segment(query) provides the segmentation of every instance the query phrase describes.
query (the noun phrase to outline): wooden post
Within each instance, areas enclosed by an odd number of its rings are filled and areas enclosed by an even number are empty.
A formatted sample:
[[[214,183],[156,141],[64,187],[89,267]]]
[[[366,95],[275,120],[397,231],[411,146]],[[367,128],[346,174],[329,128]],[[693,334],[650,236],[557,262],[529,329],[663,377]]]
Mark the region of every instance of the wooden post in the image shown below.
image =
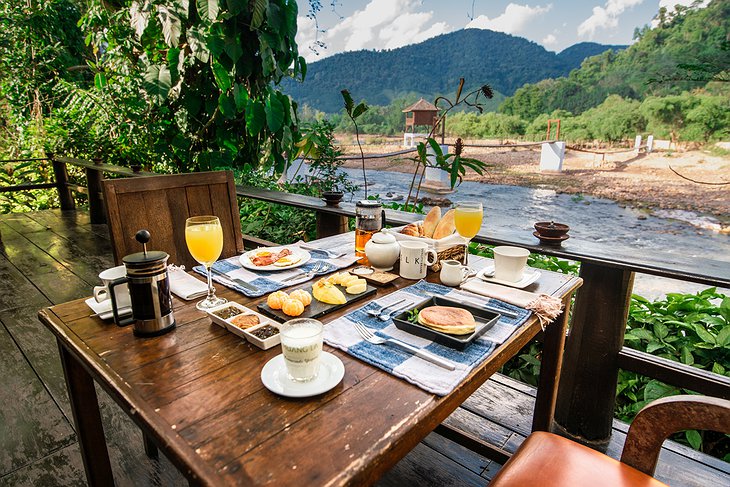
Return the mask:
[[[101,224],[106,223],[106,216],[102,191],[102,185],[103,175],[102,171],[91,168],[86,168],[87,186],[88,190],[89,204],[90,222],[93,224]]]
[[[53,158],[53,155],[48,155],[51,159],[60,202],[61,210],[75,210],[75,202],[71,190],[68,185],[68,174],[66,164],[63,162],[58,161]]]
[[[553,431],[598,450],[605,451],[608,446],[611,434],[618,372],[618,354],[622,347],[634,275],[631,271],[590,263],[582,263],[580,274],[585,283],[577,292],[571,330],[567,340],[556,407]]]
[[[342,215],[320,212],[316,212],[316,238],[322,238],[334,235],[345,233],[349,231],[348,224],[348,217]]]

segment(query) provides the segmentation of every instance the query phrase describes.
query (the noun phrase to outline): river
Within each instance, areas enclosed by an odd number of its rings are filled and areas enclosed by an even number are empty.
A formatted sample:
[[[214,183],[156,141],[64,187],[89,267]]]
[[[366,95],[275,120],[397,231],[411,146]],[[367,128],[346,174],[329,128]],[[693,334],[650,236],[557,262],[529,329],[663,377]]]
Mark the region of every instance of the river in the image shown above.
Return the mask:
[[[572,236],[580,235],[589,251],[592,244],[597,247],[608,245],[632,255],[643,253],[687,254],[693,257],[703,257],[728,263],[730,269],[730,236],[714,230],[720,226],[715,218],[683,211],[674,219],[675,213],[632,208],[608,199],[562,194],[546,189],[490,184],[466,181],[459,186],[455,192],[446,196],[450,201],[477,200],[484,202],[483,228],[490,231],[506,230],[532,232],[534,222],[552,220],[568,224]],[[650,299],[662,298],[666,292],[696,292],[708,286],[638,274],[635,279],[634,292]],[[378,194],[382,197],[389,193],[396,195],[407,195],[412,176],[406,173],[368,170],[368,194]],[[363,177],[361,170],[344,168],[350,179],[362,187]],[[352,199],[361,199],[365,194],[361,188]],[[422,192],[421,196],[434,196]]]

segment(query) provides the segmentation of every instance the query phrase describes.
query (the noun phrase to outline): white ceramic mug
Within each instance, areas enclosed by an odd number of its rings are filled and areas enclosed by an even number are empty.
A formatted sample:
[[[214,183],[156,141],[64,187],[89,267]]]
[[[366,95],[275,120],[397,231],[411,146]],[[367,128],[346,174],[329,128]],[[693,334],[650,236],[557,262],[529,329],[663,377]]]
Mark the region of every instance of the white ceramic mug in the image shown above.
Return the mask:
[[[453,287],[458,286],[466,280],[472,272],[470,268],[462,265],[458,260],[443,260],[441,263],[440,280],[442,284]]]
[[[495,273],[494,277],[497,279],[512,282],[517,282],[521,280],[523,275],[530,252],[526,249],[508,246],[498,246],[493,248],[494,256]]]
[[[428,244],[424,242],[408,241],[402,241],[400,244],[400,276],[406,279],[422,279],[426,277],[428,267],[436,263],[438,259],[436,251],[429,248]]]
[[[108,269],[100,273],[99,277],[103,284],[102,286],[94,286],[94,298],[99,304],[111,298],[110,297],[108,289],[108,284],[115,280],[126,276],[126,269],[124,265],[119,266]],[[131,300],[128,288],[127,286],[115,286],[115,295],[118,309],[120,309],[131,306]]]

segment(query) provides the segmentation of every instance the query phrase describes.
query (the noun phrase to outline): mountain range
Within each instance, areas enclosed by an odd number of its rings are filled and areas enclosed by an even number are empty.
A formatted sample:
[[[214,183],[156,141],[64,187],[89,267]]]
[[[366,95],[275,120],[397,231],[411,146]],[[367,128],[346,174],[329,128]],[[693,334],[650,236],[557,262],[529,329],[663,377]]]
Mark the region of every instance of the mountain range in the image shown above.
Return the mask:
[[[420,43],[384,51],[362,50],[337,54],[309,65],[307,75],[303,83],[286,80],[281,88],[299,103],[329,113],[339,112],[342,107],[341,89],[348,89],[356,100],[364,100],[373,105],[387,105],[397,98],[416,95],[432,100],[439,95],[453,95],[462,76],[466,80],[465,91],[488,83],[495,92],[495,98],[500,100],[511,95],[524,84],[567,75],[579,66],[584,59],[610,50],[620,50],[627,47],[586,42],[573,45],[559,53],[548,51],[538,44],[523,38],[489,30],[465,29],[429,39]]]

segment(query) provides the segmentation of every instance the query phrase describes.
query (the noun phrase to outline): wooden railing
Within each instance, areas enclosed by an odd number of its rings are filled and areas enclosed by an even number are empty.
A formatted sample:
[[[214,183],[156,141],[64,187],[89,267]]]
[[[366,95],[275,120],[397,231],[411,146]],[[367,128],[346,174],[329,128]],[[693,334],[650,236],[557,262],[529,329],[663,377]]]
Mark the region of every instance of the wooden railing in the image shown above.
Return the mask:
[[[516,231],[509,234],[482,232],[473,240],[494,245],[514,245],[526,248],[532,252],[581,262],[580,276],[584,279],[584,285],[577,293],[562,371],[558,371],[561,386],[557,401],[554,429],[599,449],[605,448],[610,437],[619,367],[655,378],[675,386],[730,400],[730,378],[624,347],[623,342],[634,274],[641,273],[707,285],[730,288],[730,264],[721,261],[685,257],[681,254],[626,255],[604,243],[597,245],[575,236],[559,247],[537,245],[531,234]],[[63,210],[74,209],[73,190],[88,194],[91,223],[105,223],[105,213],[101,182],[105,174],[129,177],[149,177],[155,174],[94,161],[57,157],[52,160],[56,179],[54,183],[2,188],[2,191],[56,187]],[[242,197],[291,206],[316,212],[317,218],[317,236],[321,237],[347,231],[349,218],[355,217],[355,204],[344,202],[335,207],[328,206],[318,198],[237,185],[237,194]],[[386,210],[386,220],[388,225],[401,225],[417,220],[421,216],[398,211]],[[69,181],[67,165],[84,168],[88,186],[82,187]]]

